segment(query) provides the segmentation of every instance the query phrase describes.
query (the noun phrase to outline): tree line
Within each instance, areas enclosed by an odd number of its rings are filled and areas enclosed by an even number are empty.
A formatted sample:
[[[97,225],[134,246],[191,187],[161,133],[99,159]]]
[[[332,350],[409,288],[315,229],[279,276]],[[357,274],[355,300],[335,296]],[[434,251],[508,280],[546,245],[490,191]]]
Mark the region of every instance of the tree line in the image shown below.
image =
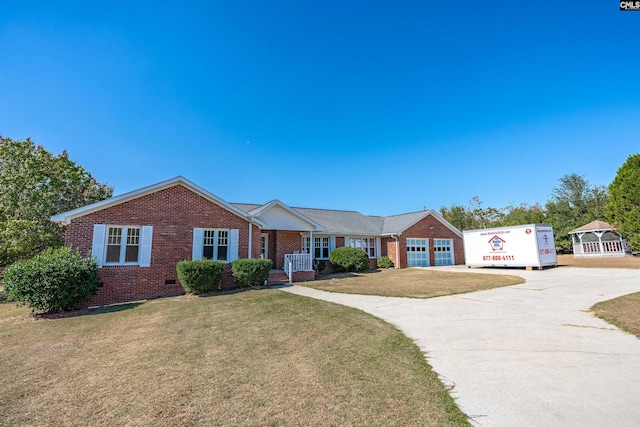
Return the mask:
[[[607,186],[595,186],[590,184],[585,177],[573,173],[560,177],[558,186],[553,189],[546,203],[511,205],[503,208],[485,207],[478,196],[474,196],[466,206],[458,204],[440,208],[440,212],[445,219],[461,230],[510,226],[523,224],[546,223],[553,226],[556,246],[559,253],[571,253],[573,249],[571,239],[568,232],[595,220],[600,220],[609,222],[628,239],[632,250],[636,251],[640,250],[640,153],[630,156],[618,170],[615,179]]]
[[[64,228],[50,221],[51,216],[112,197],[113,188],[96,180],[88,171],[71,160],[65,150],[56,156],[29,139],[21,141],[0,136],[0,272],[7,266],[18,260],[28,259],[48,248],[61,247],[64,242]],[[592,186],[584,177],[574,174],[565,175],[559,179],[560,184],[554,189],[545,205],[524,203],[503,208],[484,207],[479,197],[475,195],[467,206],[457,204],[440,208],[442,216],[459,229],[463,230],[536,223],[548,223],[553,226],[558,251],[562,253],[572,252],[572,244],[567,232],[597,219],[614,223],[627,239],[634,250],[640,250],[640,153],[630,156],[619,169],[613,182],[607,187]]]

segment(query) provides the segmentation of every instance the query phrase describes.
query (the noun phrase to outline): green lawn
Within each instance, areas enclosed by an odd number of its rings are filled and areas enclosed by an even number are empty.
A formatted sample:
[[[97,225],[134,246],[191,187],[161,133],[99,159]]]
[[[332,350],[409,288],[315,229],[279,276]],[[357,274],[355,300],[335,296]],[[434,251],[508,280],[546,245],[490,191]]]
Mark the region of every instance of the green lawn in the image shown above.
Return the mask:
[[[0,358],[3,374],[0,378],[0,425],[13,426],[36,425],[86,425],[101,426],[124,425],[172,426],[179,425],[302,425],[457,426],[469,424],[414,344],[391,325],[360,311],[271,289],[199,298],[186,296],[126,305],[99,314],[50,320],[6,319],[0,322]]]

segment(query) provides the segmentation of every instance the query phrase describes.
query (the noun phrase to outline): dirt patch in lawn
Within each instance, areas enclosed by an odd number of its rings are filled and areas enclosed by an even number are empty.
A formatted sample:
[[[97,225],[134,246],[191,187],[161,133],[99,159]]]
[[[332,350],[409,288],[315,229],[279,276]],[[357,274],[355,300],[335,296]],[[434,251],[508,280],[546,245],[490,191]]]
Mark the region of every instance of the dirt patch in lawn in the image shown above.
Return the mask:
[[[524,279],[518,276],[465,273],[459,273],[411,268],[403,269],[376,270],[372,272],[360,274],[347,273],[321,276],[316,281],[300,283],[301,285],[332,292],[399,297],[428,298],[470,292],[523,283]]]

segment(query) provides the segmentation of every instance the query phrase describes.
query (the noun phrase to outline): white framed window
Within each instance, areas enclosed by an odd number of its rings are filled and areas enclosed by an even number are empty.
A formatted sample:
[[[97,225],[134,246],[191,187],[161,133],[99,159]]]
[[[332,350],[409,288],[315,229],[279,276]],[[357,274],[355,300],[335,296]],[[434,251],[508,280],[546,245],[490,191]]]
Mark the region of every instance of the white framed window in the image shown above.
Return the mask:
[[[227,261],[228,255],[228,236],[229,232],[228,230],[210,229],[203,229],[203,248],[202,259],[210,259],[223,261]]]
[[[329,259],[329,255],[331,250],[335,248],[335,237],[331,236],[314,236],[313,239],[314,242],[313,247],[313,252],[310,252],[310,237],[306,236],[307,237],[303,237],[302,247],[303,253],[312,253],[314,259]]]
[[[129,265],[138,265],[144,267],[150,266],[152,231],[152,226],[132,226],[95,224],[94,229],[92,245],[92,256],[98,260],[98,266]]]
[[[357,237],[345,237],[345,245],[350,247],[359,248],[363,250],[368,254],[369,258],[377,258],[377,238]]]
[[[224,261],[228,263],[238,259],[238,238],[239,234],[237,229],[212,229],[194,228],[192,259],[210,259]]]

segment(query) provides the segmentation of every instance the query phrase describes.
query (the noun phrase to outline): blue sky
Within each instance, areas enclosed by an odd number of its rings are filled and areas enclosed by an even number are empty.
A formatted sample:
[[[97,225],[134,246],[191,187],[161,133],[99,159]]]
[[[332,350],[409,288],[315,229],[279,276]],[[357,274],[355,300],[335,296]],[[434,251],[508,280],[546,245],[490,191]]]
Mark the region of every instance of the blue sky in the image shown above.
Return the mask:
[[[0,0],[0,135],[17,139],[30,138],[56,154],[64,150],[99,180],[114,186],[117,194],[181,175],[228,201],[263,203],[276,198],[292,206],[356,210],[373,215],[388,215],[466,203],[476,195],[489,207],[546,201],[561,176],[576,172],[595,185],[608,185],[628,156],[640,152],[640,12],[621,12],[614,0],[513,2],[373,1],[130,1]]]

